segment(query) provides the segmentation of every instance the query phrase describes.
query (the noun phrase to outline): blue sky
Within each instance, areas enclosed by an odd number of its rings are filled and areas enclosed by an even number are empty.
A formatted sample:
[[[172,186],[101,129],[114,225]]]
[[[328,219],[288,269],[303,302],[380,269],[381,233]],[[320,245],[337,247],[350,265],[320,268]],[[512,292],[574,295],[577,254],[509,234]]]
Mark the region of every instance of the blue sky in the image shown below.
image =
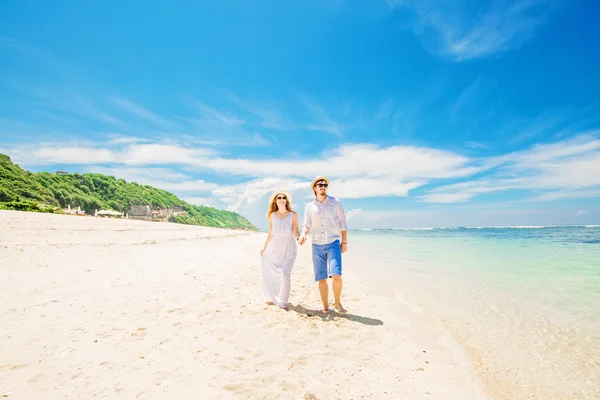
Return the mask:
[[[317,173],[331,177],[330,194],[342,198],[351,228],[571,224],[600,224],[600,54],[597,50],[600,30],[594,18],[600,9],[594,1],[538,0],[427,0],[215,1],[180,1],[176,6],[162,1],[38,2],[24,0],[0,4],[0,150],[25,168],[36,171],[100,172],[163,188],[192,203],[237,211],[263,229],[267,195],[280,187],[291,191],[298,211],[312,198],[308,184]]]

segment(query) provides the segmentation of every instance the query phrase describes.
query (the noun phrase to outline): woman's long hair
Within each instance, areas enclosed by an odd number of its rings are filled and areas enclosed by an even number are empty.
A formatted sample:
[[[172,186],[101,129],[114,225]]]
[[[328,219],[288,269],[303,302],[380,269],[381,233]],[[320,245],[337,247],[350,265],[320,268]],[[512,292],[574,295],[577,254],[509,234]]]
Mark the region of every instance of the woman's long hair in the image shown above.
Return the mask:
[[[278,210],[277,201],[277,196],[284,193],[277,193],[273,198],[269,206],[269,208],[267,212],[267,219],[269,219],[272,213],[277,211]],[[286,210],[291,213],[292,209],[290,203],[290,199],[286,195]]]

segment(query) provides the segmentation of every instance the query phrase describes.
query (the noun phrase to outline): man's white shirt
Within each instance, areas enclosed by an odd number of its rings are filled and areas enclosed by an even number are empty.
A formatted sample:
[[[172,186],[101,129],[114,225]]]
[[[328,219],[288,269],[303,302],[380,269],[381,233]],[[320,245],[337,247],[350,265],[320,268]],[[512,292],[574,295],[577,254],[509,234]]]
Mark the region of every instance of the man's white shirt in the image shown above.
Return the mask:
[[[337,240],[341,240],[341,231],[347,230],[346,220],[343,206],[339,200],[331,196],[327,196],[325,200],[321,203],[315,199],[315,200],[307,205],[305,210],[303,226],[307,227],[311,233],[312,237],[312,244],[322,245],[331,243]]]

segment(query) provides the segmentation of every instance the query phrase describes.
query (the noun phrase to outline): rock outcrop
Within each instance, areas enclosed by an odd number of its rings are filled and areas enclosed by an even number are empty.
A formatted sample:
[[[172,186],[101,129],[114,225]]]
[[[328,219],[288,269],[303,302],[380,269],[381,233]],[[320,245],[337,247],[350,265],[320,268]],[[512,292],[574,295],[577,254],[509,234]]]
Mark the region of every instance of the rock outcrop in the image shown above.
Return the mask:
[[[188,215],[188,213],[179,207],[160,208],[154,207],[147,205],[132,205],[128,213],[128,218],[133,219],[150,221],[167,222],[169,221],[170,217],[174,216],[183,215]]]

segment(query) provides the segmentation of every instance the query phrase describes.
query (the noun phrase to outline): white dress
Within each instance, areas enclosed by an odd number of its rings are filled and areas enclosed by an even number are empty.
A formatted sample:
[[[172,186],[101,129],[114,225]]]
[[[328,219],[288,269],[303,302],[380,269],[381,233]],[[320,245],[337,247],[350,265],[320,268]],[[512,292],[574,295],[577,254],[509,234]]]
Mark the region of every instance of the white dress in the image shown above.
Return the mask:
[[[292,230],[292,225],[293,217],[291,212],[283,219],[278,218],[275,213],[271,214],[272,226],[272,237],[267,247],[261,256],[262,274],[262,285],[263,293],[274,303],[282,308],[286,309],[291,289],[291,274],[297,254],[297,245]]]

